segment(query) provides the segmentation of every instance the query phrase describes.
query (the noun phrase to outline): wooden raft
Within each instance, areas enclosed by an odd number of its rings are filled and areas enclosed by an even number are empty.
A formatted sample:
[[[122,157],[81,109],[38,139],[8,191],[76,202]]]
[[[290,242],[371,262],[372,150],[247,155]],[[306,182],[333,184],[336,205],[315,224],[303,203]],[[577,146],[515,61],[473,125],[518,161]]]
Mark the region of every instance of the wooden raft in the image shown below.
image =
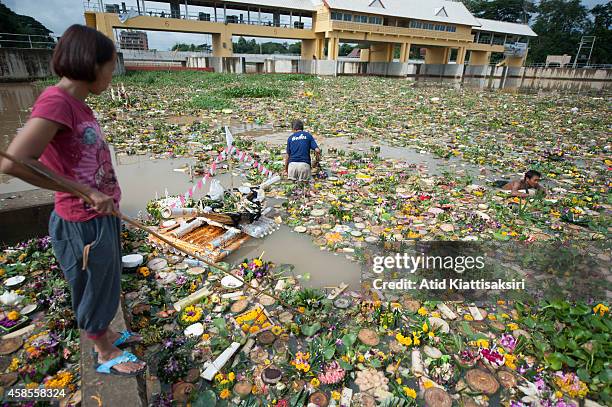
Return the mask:
[[[220,227],[208,225],[204,225],[188,233],[180,238],[176,238],[172,233],[172,229],[159,228],[158,232],[178,247],[195,253],[208,259],[213,262],[220,261],[239,248],[249,239],[248,235],[242,233],[230,239],[218,247],[212,247],[211,242],[225,234],[227,230]],[[164,242],[149,234],[149,240],[152,244],[165,252],[178,252]]]

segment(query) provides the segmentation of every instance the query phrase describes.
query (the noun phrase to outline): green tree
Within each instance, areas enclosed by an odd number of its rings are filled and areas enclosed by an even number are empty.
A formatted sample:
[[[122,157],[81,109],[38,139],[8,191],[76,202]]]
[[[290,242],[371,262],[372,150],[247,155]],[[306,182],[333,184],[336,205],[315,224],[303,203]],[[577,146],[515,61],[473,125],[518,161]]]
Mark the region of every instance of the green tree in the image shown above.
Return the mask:
[[[0,35],[0,46],[5,47],[29,48],[30,46],[27,35],[37,36],[30,38],[35,48],[53,48],[55,40],[48,35],[52,32],[38,21],[30,16],[21,15],[17,14],[0,2],[0,32],[14,34],[26,34],[23,36],[4,36]]]
[[[608,64],[612,63],[612,1],[610,1],[604,5],[598,5],[592,8],[590,13],[593,17],[593,28],[590,34],[596,37],[595,45],[592,54],[591,63],[596,64]]]
[[[346,43],[344,43],[340,46],[339,51],[339,56],[346,56],[350,54],[350,53],[357,47]]]
[[[588,17],[588,10],[580,2],[580,0],[542,0],[538,7],[538,14],[532,29],[540,36],[532,40],[529,56],[530,61],[541,63],[545,61],[547,55],[562,55],[564,54],[575,55],[579,42],[583,34],[591,29],[591,23]]]
[[[503,21],[525,23],[529,22],[531,15],[537,10],[532,2],[528,0],[469,0],[464,2],[466,6],[476,17],[481,18]]]
[[[176,43],[171,49],[171,51],[194,52],[211,52],[212,50],[211,46],[208,44],[200,44],[200,45],[181,43]]]

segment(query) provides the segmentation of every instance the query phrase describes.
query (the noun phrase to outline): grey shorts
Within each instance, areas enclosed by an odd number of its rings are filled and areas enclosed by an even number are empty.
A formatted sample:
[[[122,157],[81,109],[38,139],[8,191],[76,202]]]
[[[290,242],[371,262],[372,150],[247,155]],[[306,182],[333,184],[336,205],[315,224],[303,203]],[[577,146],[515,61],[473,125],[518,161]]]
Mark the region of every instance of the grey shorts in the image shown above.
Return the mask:
[[[66,279],[71,287],[72,303],[79,328],[84,330],[88,333],[98,333],[107,329],[115,315],[119,305],[121,272],[122,271],[120,235],[121,231],[121,223],[118,218],[111,216],[100,217],[84,222],[73,222],[67,221],[57,215],[54,210],[49,221],[49,229],[53,250]],[[90,245],[88,259],[84,270],[83,255],[85,245]]]
[[[301,181],[309,181],[311,178],[311,168],[308,163],[298,162],[290,162],[288,168],[288,178],[292,180]]]

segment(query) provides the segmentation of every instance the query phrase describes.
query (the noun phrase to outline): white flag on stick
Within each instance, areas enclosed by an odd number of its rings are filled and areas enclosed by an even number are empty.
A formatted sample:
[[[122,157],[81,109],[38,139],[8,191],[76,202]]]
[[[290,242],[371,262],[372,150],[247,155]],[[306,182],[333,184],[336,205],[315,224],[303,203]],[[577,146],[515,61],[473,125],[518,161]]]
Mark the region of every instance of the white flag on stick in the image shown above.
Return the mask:
[[[227,147],[229,150],[232,146],[234,141],[234,138],[230,131],[228,126],[225,126],[226,138]]]

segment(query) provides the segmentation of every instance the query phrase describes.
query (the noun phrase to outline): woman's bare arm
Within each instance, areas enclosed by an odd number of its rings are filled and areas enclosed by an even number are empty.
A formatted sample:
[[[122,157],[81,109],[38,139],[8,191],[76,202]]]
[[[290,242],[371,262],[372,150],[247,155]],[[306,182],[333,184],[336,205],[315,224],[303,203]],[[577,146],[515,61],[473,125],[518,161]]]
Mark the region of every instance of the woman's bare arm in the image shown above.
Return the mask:
[[[40,118],[31,118],[8,147],[7,152],[17,159],[32,166],[52,174],[61,181],[62,185],[47,178],[31,169],[7,159],[0,160],[0,171],[18,178],[33,185],[50,190],[62,192],[71,192],[70,189],[76,190],[89,197],[94,203],[93,207],[99,212],[104,214],[111,213],[114,209],[114,202],[110,197],[90,187],[68,179],[54,172],[38,160],[47,146],[62,126],[55,122]]]

